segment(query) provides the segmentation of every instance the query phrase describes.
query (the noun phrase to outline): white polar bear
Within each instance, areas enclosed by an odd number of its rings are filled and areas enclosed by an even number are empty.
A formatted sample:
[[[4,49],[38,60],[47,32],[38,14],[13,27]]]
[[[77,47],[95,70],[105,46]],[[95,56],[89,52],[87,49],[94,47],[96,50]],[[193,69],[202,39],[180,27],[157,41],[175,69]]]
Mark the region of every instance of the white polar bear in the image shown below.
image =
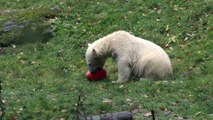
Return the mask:
[[[112,57],[117,63],[118,67],[118,78],[117,82],[124,82],[129,80],[131,76],[138,77],[146,78],[155,80],[165,78],[163,77],[171,76],[173,73],[171,62],[168,56],[164,50],[159,46],[151,42],[138,37],[134,36],[127,32],[123,31],[116,31],[98,40],[91,44],[89,44],[89,46],[86,52],[86,61],[90,71],[93,72],[97,69],[99,68],[103,68],[105,61],[108,57]]]

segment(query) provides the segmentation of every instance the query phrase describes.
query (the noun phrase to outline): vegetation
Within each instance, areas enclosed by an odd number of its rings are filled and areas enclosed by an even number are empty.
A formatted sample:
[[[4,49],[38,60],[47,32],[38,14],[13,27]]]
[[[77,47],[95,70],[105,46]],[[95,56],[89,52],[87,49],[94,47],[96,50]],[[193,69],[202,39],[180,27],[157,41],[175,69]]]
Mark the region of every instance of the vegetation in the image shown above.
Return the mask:
[[[73,117],[75,110],[78,96],[83,95],[83,106],[87,116],[102,113],[124,111],[129,111],[133,112],[136,119],[150,119],[149,111],[155,110],[155,117],[159,119],[213,119],[213,61],[212,48],[213,40],[213,1],[209,0],[202,1],[198,0],[181,0],[183,1],[169,0],[160,1],[154,0],[112,0],[108,1],[96,0],[37,0],[35,4],[33,0],[0,0],[0,26],[3,27],[5,22],[10,19],[20,20],[42,15],[44,8],[50,9],[56,6],[62,10],[53,17],[47,17],[44,21],[48,22],[54,33],[50,41],[41,42],[39,36],[31,42],[20,42],[11,42],[5,47],[0,47],[0,77],[2,88],[1,95],[4,109],[0,111],[0,116],[4,110],[4,119],[65,119],[70,113],[69,120]],[[108,73],[108,79],[96,82],[89,82],[85,77],[85,73],[87,69],[84,55],[87,48],[87,44],[116,30],[123,30],[128,31],[137,36],[150,40],[163,47],[169,55],[172,61],[174,69],[174,77],[160,81],[140,80],[133,81],[123,84],[111,84],[112,80],[117,80],[117,68],[115,63],[110,58],[105,65]],[[11,16],[3,10],[15,10],[19,12]],[[45,16],[49,16],[52,13],[44,12]],[[1,32],[0,37],[7,34]],[[26,40],[31,41],[30,35]],[[11,32],[10,35],[18,32]],[[33,14],[27,14],[32,12],[33,10]],[[2,37],[0,41],[4,41]],[[25,13],[24,11],[30,11]]]

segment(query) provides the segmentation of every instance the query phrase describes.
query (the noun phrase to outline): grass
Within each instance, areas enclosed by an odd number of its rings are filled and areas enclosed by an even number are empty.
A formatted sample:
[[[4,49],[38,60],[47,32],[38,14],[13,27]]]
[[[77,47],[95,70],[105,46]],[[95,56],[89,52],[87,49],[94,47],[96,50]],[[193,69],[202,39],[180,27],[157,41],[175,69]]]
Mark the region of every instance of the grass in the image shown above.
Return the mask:
[[[213,85],[212,81],[213,73],[213,57],[212,59],[213,43],[213,2],[210,0],[202,1],[198,0],[174,1],[141,0],[125,1],[118,0],[110,1],[93,0],[95,1],[71,0],[63,1],[39,0],[34,4],[33,0],[24,1],[20,0],[15,1],[9,0],[0,2],[0,9],[25,9],[51,7],[57,5],[62,9],[62,13],[57,14],[57,18],[51,19],[55,34],[53,38],[47,43],[36,42],[14,46],[14,45],[4,48],[4,52],[0,56],[0,78],[2,82],[2,100],[4,104],[4,119],[65,119],[68,114],[71,113],[69,118],[71,119],[75,110],[78,95],[82,94],[84,107],[87,115],[97,114],[101,112],[133,111],[135,119],[151,119],[143,115],[153,110],[156,112],[156,118],[161,119],[175,119],[179,118],[190,119],[213,119]],[[108,72],[108,79],[101,81],[92,83],[86,80],[85,73],[87,71],[84,54],[88,45],[86,44],[117,30],[125,30],[131,32],[135,35],[150,40],[163,47],[169,55],[172,61],[174,69],[174,78],[159,81],[139,80],[130,82],[123,84],[112,84],[111,81],[117,79],[117,68],[115,63],[110,58],[107,62],[105,66]]]

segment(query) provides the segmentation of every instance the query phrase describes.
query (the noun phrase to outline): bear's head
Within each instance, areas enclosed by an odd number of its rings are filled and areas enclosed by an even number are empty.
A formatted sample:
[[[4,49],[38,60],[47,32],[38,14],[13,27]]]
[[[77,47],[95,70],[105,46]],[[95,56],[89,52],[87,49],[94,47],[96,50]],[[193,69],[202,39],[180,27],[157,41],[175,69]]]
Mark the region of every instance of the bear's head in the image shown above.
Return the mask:
[[[97,69],[101,70],[103,67],[105,63],[105,58],[99,54],[99,50],[98,52],[97,48],[93,47],[95,46],[91,44],[88,44],[88,48],[86,52],[86,60],[88,68],[91,73],[94,73]]]

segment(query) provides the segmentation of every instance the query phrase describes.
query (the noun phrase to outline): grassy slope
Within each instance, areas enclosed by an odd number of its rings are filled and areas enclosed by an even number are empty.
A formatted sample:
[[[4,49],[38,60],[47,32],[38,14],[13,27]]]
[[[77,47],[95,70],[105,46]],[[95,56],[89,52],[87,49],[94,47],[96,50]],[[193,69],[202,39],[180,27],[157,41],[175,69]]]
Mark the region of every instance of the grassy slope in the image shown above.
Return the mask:
[[[213,113],[213,92],[212,74],[213,68],[212,53],[213,49],[212,45],[213,9],[213,4],[210,0],[205,3],[199,0],[173,1],[168,0],[159,2],[155,0],[125,2],[120,0],[104,2],[99,0],[91,1],[76,0],[68,2],[48,1],[40,0],[33,4],[32,0],[25,2],[13,2],[11,0],[6,2],[0,1],[0,8],[11,9],[16,9],[46,6],[58,5],[64,10],[55,20],[53,26],[56,30],[56,34],[54,38],[46,44],[39,43],[16,46],[16,48],[9,47],[5,49],[5,54],[0,56],[0,77],[3,81],[3,96],[6,118],[16,117],[20,119],[40,118],[41,119],[54,119],[65,118],[69,111],[73,112],[77,97],[81,92],[84,96],[84,103],[87,114],[97,114],[97,111],[127,111],[134,110],[139,112],[135,114],[136,118],[140,119],[144,118],[143,114],[153,109],[156,111],[156,117],[159,119],[173,119],[179,116],[185,118],[210,118]],[[170,56],[174,67],[175,78],[156,82],[148,81],[141,81],[131,82],[121,85],[111,83],[111,80],[117,80],[117,69],[115,64],[110,59],[106,65],[109,75],[106,80],[94,83],[88,82],[84,76],[86,70],[87,70],[84,56],[87,44],[107,34],[120,29],[132,32],[133,34],[150,40],[164,47],[169,42],[168,47],[165,49]],[[102,102],[107,99],[112,100],[112,104],[111,108],[107,103]],[[172,112],[165,116],[165,112]]]

